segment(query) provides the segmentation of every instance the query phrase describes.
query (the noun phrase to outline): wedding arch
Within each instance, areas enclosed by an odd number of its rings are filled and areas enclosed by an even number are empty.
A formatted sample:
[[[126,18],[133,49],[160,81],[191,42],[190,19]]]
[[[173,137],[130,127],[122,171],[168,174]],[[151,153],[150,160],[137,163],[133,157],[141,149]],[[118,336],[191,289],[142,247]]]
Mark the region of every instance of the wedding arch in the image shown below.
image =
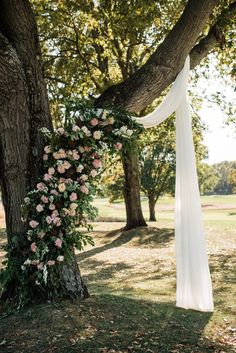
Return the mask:
[[[176,79],[169,92],[161,104],[155,111],[143,118],[132,117],[126,112],[111,108],[97,109],[85,101],[70,100],[65,107],[63,125],[52,132],[44,128],[42,132],[48,140],[48,144],[44,149],[44,175],[38,182],[35,188],[28,193],[22,206],[23,217],[28,226],[28,230],[21,244],[21,255],[15,267],[19,272],[21,306],[38,292],[45,293],[51,298],[63,296],[63,287],[60,280],[61,275],[65,269],[66,262],[74,256],[74,247],[81,250],[84,244],[93,242],[91,237],[79,229],[84,227],[90,230],[91,226],[87,223],[87,219],[93,219],[96,215],[96,211],[91,202],[96,190],[94,182],[99,175],[102,165],[101,161],[103,153],[108,149],[113,153],[132,148],[132,142],[144,128],[148,128],[159,124],[175,111],[176,115],[176,195],[175,218],[177,280],[177,306],[181,307],[204,311],[213,311],[212,289],[202,223],[200,202],[191,127],[190,111],[187,94],[187,85],[189,70],[189,58],[187,58],[184,67]],[[9,281],[13,267],[7,265],[5,280]]]

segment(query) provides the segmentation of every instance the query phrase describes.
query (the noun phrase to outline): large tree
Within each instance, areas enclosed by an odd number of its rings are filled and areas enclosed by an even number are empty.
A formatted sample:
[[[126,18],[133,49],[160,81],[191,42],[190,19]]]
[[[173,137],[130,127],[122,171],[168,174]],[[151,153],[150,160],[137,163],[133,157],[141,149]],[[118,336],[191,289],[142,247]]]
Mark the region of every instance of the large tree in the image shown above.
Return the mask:
[[[33,186],[41,172],[41,160],[44,142],[38,130],[41,126],[52,128],[46,88],[43,76],[41,54],[35,17],[28,0],[0,0],[0,100],[1,104],[0,119],[0,161],[1,165],[0,174],[1,186],[6,217],[8,240],[11,256],[16,257],[20,247],[20,236],[25,232],[25,227],[21,220],[20,207],[27,190]],[[235,11],[236,5],[235,1],[229,5],[227,1],[222,1],[223,14],[219,14],[221,9],[216,8],[221,2],[217,0],[189,0],[178,20],[143,66],[138,69],[134,64],[127,76],[118,84],[113,86],[109,83],[107,88],[94,103],[98,106],[102,106],[108,102],[133,112],[140,112],[149,104],[160,95],[163,90],[173,81],[183,65],[186,56],[190,53],[191,67],[195,67],[218,43],[221,38],[221,26],[228,26],[228,20]],[[126,176],[126,197],[127,211],[130,217],[127,226],[132,227],[145,224],[142,214],[139,196],[139,175],[137,154],[135,150],[131,153],[125,153],[123,160]],[[77,293],[85,293],[83,285],[75,264],[68,264],[67,278],[64,279],[69,290]],[[218,20],[214,15],[215,22],[207,33],[207,24],[212,23],[209,18],[213,11],[220,16]],[[90,40],[91,46],[96,45],[98,33],[94,32]],[[101,63],[106,66],[106,60],[102,54],[103,48],[99,46]],[[75,1],[68,1],[72,9]],[[91,6],[92,1],[86,1],[87,6]],[[142,4],[147,3],[140,1],[140,8],[142,11]],[[114,49],[119,51],[119,45]]]
[[[0,117],[0,177],[2,196],[6,219],[6,228],[8,239],[8,248],[9,260],[8,264],[11,268],[12,275],[3,296],[5,298],[17,296],[17,287],[19,283],[18,277],[14,275],[14,267],[20,254],[27,223],[23,223],[21,215],[21,206],[28,190],[35,188],[36,181],[42,172],[42,156],[45,143],[39,129],[43,127],[52,128],[52,122],[49,107],[46,86],[43,76],[40,45],[35,18],[29,2],[25,0],[2,0],[0,4],[0,100],[1,104]],[[61,280],[65,283],[65,287],[69,293],[75,296],[87,296],[87,291],[82,281],[76,262],[74,260],[66,266]]]

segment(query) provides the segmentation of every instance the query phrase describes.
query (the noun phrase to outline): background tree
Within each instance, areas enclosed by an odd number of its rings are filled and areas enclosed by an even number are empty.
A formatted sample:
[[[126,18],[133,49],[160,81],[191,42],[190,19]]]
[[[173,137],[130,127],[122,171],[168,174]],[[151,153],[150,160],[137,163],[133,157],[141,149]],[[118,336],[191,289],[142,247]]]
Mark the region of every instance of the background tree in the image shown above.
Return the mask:
[[[44,68],[49,88],[53,116],[58,118],[60,110],[60,102],[66,95],[87,95],[93,98],[106,91],[95,103],[102,106],[107,100],[136,113],[143,114],[145,109],[173,80],[183,65],[183,61],[187,53],[191,51],[191,67],[195,67],[214,48],[218,64],[223,64],[226,59],[225,51],[232,60],[234,54],[232,48],[232,40],[231,19],[235,11],[235,1],[230,6],[228,1],[213,1],[204,3],[193,1],[188,2],[187,6],[181,1],[167,1],[163,2],[143,1],[127,1],[119,0],[111,2],[103,0],[96,2],[92,1],[80,2],[72,0],[66,2],[44,1],[33,1],[34,7],[37,14],[41,39],[43,44]],[[126,154],[123,159],[123,165],[126,177],[125,194],[127,214],[127,226],[131,227],[145,224],[142,214],[139,193],[139,175],[137,151],[135,147],[131,154]],[[198,19],[194,19],[192,33],[190,37],[188,31],[194,13],[198,13]],[[230,63],[227,72],[232,73],[233,69]],[[172,48],[172,39],[175,43],[175,49]],[[184,9],[186,9],[179,20],[177,20]],[[218,49],[224,47],[223,53]],[[132,80],[126,80],[132,75]],[[227,28],[227,33],[222,32]],[[137,71],[145,63],[144,67]]]
[[[218,182],[219,182],[220,176],[217,172],[213,166],[209,165],[206,163],[199,163],[198,166],[197,171],[198,169],[198,176],[200,193],[203,195],[206,194],[212,194]]]
[[[236,191],[236,164],[234,164],[235,166],[235,168],[232,168],[229,173],[228,180],[229,184],[230,184],[232,189],[232,193],[234,193],[235,195]]]
[[[231,173],[233,173],[232,170],[235,170],[236,166],[236,162],[223,161],[225,162],[218,163],[213,165],[213,167],[216,171],[217,174],[219,178],[219,180],[214,189],[214,192],[218,194],[230,194],[233,192],[232,175]]]

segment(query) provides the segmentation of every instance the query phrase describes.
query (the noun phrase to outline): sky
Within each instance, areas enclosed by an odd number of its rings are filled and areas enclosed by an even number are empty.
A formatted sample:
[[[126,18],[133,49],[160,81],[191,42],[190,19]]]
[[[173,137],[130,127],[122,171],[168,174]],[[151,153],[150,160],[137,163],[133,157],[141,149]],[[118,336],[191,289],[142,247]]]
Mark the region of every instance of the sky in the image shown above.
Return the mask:
[[[201,77],[197,82],[197,84],[194,89],[189,88],[193,94],[203,98],[202,103],[202,107],[198,113],[203,121],[207,126],[207,130],[204,134],[204,143],[208,148],[208,158],[204,162],[211,164],[223,161],[229,161],[236,160],[236,124],[226,125],[225,122],[228,117],[217,103],[212,103],[212,95],[219,94],[225,96],[225,99],[231,106],[236,108],[236,93],[233,88],[231,82],[225,80],[218,74],[215,66],[214,65],[214,59],[213,61],[207,78]],[[208,100],[204,98],[204,96],[208,96]]]
[[[226,160],[231,161],[236,159],[236,128],[232,126],[226,126],[224,123],[226,117],[219,108],[215,107],[217,106],[208,107],[205,103],[199,113],[203,122],[207,125],[208,128],[204,135],[204,142],[208,149],[208,153],[209,157],[204,161],[210,164],[217,163]]]

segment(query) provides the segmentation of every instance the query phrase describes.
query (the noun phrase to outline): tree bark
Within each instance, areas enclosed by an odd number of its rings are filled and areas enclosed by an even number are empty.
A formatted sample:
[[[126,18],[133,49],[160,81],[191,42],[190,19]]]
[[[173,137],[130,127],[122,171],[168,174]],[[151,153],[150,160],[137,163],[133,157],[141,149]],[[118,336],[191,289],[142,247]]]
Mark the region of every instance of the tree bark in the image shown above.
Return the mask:
[[[149,209],[149,221],[156,221],[155,209],[156,201],[154,197],[154,195],[150,194],[148,195]]]
[[[125,197],[126,213],[127,217],[125,229],[130,229],[142,226],[147,226],[147,225],[143,216],[141,207],[140,190],[140,178],[138,154],[137,148],[134,146],[133,151],[124,151],[122,158],[122,162],[125,174],[124,199]]]
[[[45,142],[39,129],[45,127],[52,130],[52,122],[50,114],[46,87],[43,76],[39,41],[36,22],[28,0],[1,0],[0,5],[0,132],[0,179],[2,195],[6,218],[6,226],[9,246],[11,250],[9,253],[10,257],[18,256],[22,245],[19,240],[26,230],[26,224],[21,221],[21,205],[27,192],[35,187],[37,179],[42,175],[43,167],[43,149]],[[76,297],[88,297],[88,291],[82,280],[77,262],[73,260],[62,268],[62,287],[67,290],[66,295]],[[13,277],[4,290],[2,298],[6,300],[10,297],[17,297],[18,283],[13,273]]]

